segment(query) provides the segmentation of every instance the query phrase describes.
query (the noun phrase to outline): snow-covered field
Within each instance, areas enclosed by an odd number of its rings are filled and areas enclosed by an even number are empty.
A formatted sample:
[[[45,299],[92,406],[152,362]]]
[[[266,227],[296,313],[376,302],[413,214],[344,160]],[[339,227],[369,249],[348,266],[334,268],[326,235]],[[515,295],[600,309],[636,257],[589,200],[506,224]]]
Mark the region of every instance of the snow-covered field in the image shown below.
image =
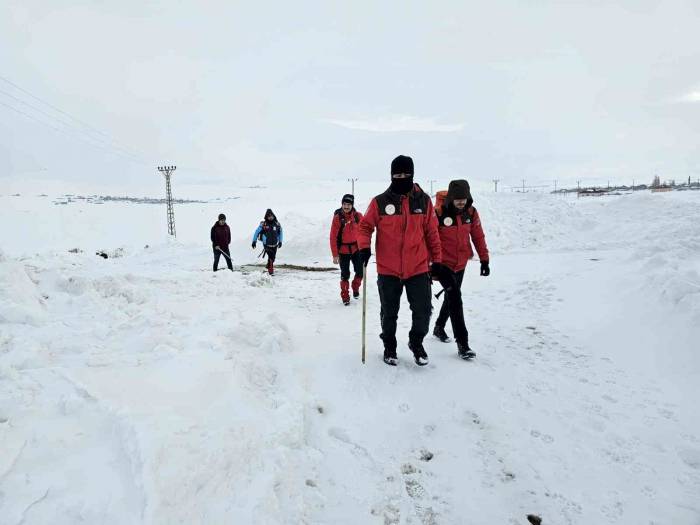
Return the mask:
[[[368,285],[368,362],[360,364],[360,302],[344,308],[338,297],[338,273],[279,271],[273,279],[256,270],[212,273],[208,231],[220,211],[227,213],[233,232],[234,264],[256,262],[249,238],[266,207],[273,207],[283,223],[286,239],[277,261],[329,266],[328,226],[344,188],[321,182],[270,188],[232,188],[227,201],[176,207],[178,241],[166,243],[164,206],[121,203],[52,205],[52,198],[1,191],[0,204],[0,523],[297,524],[525,524],[527,513],[541,515],[544,524],[700,524],[700,225],[700,193],[636,194],[580,201],[548,195],[474,192],[492,254],[491,277],[478,277],[478,265],[469,266],[463,289],[470,341],[478,356],[472,363],[459,360],[453,345],[425,339],[431,365],[418,369],[404,346],[397,369],[382,364],[374,267]],[[384,186],[358,188],[360,210]],[[406,339],[410,314],[404,302],[399,323],[400,341]],[[95,252],[120,250],[124,256],[102,260]]]

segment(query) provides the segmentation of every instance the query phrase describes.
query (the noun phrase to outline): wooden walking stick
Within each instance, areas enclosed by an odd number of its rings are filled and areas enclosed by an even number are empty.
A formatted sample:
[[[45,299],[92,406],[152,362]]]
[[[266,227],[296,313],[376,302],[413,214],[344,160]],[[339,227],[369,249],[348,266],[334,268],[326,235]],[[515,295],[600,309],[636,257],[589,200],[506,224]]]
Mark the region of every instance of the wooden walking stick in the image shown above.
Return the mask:
[[[366,292],[367,288],[367,266],[365,263],[363,270],[363,282],[362,299],[363,303],[362,312],[362,363],[365,364],[366,350],[366,306],[367,296]]]

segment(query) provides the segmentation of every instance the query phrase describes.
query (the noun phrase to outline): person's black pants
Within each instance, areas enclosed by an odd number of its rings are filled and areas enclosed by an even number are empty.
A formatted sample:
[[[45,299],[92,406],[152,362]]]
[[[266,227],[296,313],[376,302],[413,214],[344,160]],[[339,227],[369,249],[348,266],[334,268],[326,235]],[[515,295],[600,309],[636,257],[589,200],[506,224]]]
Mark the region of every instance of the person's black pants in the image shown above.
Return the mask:
[[[221,256],[221,251],[215,248],[213,249],[214,255],[213,271],[218,271],[218,266],[219,260]],[[230,248],[226,247],[221,249],[226,255],[224,258],[228,267],[228,269],[233,270],[232,262],[231,262],[229,249]]]
[[[349,280],[350,276],[350,264],[352,263],[355,276],[362,278],[363,276],[363,266],[359,251],[356,251],[352,254],[339,254],[339,258],[341,274],[341,280]]]
[[[396,349],[397,343],[396,336],[397,322],[401,296],[404,286],[412,314],[412,325],[409,335],[409,341],[417,343],[421,343],[428,332],[431,312],[431,287],[429,277],[427,273],[417,275],[405,280],[392,276],[378,275],[378,287],[381,306],[380,315],[382,330],[382,339],[386,348]]]
[[[275,246],[265,246],[265,252],[267,256],[270,263],[274,263],[274,262],[276,258],[277,248],[278,250],[277,245],[273,245]]]
[[[457,342],[465,345],[468,344],[468,332],[465,323],[461,290],[465,269],[458,272],[453,272],[445,267],[444,272],[451,272],[456,286],[444,293],[444,299],[437,319],[435,324],[444,327],[449,317],[451,323],[454,337]]]

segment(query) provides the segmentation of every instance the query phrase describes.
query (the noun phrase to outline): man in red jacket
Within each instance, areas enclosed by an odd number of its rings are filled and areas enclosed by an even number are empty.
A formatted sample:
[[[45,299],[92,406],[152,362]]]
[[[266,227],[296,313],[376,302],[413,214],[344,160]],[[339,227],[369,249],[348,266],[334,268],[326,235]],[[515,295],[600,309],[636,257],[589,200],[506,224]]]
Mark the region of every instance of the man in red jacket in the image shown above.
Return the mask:
[[[436,208],[442,252],[442,262],[445,267],[440,281],[445,290],[445,297],[432,334],[443,342],[450,342],[444,328],[448,318],[450,318],[459,356],[464,359],[473,359],[477,355],[469,348],[467,331],[464,318],[461,288],[467,261],[473,257],[472,242],[476,248],[481,264],[480,274],[487,277],[490,273],[489,264],[489,254],[478,211],[472,206],[473,201],[468,182],[464,180],[454,180],[450,182],[444,203]]]
[[[423,366],[428,364],[428,357],[421,343],[428,332],[431,312],[431,290],[429,271],[438,277],[442,271],[440,242],[436,218],[431,200],[413,180],[414,168],[412,158],[400,155],[393,160],[391,166],[391,186],[372,200],[360,224],[358,242],[364,266],[371,257],[371,240],[373,232],[377,229],[376,250],[379,295],[381,304],[380,316],[384,349],[384,362],[395,367],[397,363],[396,347],[397,349],[396,330],[401,295],[405,286],[412,314],[412,327],[409,333],[409,348],[413,353],[416,364]]]
[[[218,221],[211,227],[210,238],[212,243],[214,254],[214,260],[213,269],[216,273],[218,269],[218,265],[221,254],[224,253],[227,265],[229,270],[233,271],[233,268],[229,250],[229,245],[231,241],[231,234],[229,226],[226,223],[226,217],[222,212],[218,217]]]
[[[363,267],[359,251],[357,240],[358,227],[363,215],[354,209],[354,196],[346,193],[341,200],[341,207],[335,211],[330,232],[330,245],[334,264],[340,264],[341,271],[340,292],[342,302],[346,305],[350,305],[350,265],[352,261],[354,273],[352,284],[353,297],[358,298],[363,276]]]

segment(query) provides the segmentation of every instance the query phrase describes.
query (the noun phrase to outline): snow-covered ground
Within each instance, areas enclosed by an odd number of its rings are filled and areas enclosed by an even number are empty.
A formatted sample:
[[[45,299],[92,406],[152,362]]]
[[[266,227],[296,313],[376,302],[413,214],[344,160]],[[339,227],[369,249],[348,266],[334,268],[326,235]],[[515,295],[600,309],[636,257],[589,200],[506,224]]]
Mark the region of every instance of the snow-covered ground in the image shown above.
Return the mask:
[[[374,267],[368,285],[368,362],[360,364],[360,303],[344,307],[338,297],[338,273],[282,271],[272,279],[257,270],[212,273],[208,231],[220,211],[227,213],[233,231],[235,264],[256,262],[249,238],[267,206],[276,210],[286,230],[278,261],[329,266],[328,227],[343,188],[322,182],[265,188],[232,188],[224,202],[177,206],[178,241],[164,242],[165,212],[163,206],[121,203],[53,205],[51,197],[0,195],[0,505],[0,523],[297,524],[525,524],[527,513],[541,515],[544,524],[700,524],[700,387],[700,193],[638,194],[580,201],[548,195],[475,192],[492,256],[492,276],[480,278],[477,264],[469,266],[462,293],[476,361],[459,361],[453,345],[426,338],[430,366],[416,368],[406,348],[400,348],[400,365],[393,369],[382,364]],[[384,185],[358,190],[361,210]],[[399,327],[400,342],[406,338],[410,313],[403,303]],[[94,252],[120,250],[124,256],[102,260]]]

